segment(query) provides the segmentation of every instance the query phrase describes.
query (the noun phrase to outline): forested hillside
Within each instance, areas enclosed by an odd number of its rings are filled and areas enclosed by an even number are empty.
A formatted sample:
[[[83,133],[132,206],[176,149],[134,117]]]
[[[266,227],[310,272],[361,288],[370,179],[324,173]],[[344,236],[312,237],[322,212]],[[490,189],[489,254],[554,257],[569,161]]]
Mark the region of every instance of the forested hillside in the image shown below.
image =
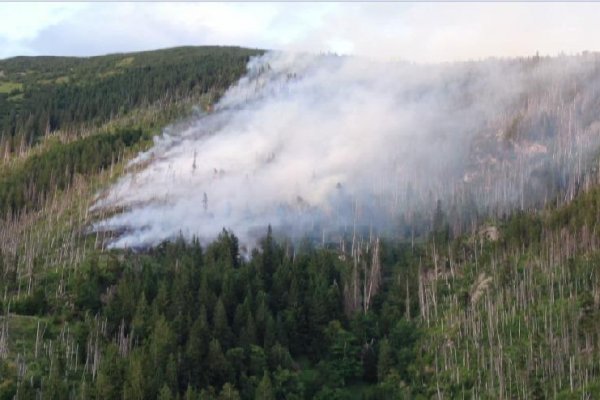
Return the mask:
[[[17,57],[0,61],[0,154],[23,150],[41,137],[58,130],[74,133],[83,128],[94,128],[110,120],[125,116],[137,108],[157,104],[162,107],[190,98],[198,99],[200,95],[210,95],[209,102],[215,99],[243,73],[249,57],[260,53],[256,50],[221,47],[180,47],[166,50],[112,55],[87,58],[55,57]]]
[[[225,230],[210,244],[181,236],[153,247],[109,250],[105,246],[116,232],[96,232],[89,228],[99,215],[92,207],[99,192],[122,175],[129,161],[148,146],[161,128],[192,113],[199,103],[209,111],[216,98],[245,72],[247,58],[259,51],[233,48],[181,48],[151,52],[88,58],[17,58],[0,61],[0,117],[5,161],[0,167],[0,399],[307,399],[600,398],[600,286],[599,263],[600,185],[596,158],[587,168],[585,182],[554,203],[491,215],[448,208],[441,201],[428,213],[410,215],[411,221],[397,221],[403,232],[385,237],[353,230],[331,243],[312,237],[294,241],[264,225],[256,249],[241,243],[234,230]],[[503,119],[510,122],[506,132],[528,132],[528,149],[536,145],[536,132],[530,132],[517,115],[536,116],[533,106]],[[551,133],[560,137],[560,126]],[[468,228],[453,229],[459,222]]]

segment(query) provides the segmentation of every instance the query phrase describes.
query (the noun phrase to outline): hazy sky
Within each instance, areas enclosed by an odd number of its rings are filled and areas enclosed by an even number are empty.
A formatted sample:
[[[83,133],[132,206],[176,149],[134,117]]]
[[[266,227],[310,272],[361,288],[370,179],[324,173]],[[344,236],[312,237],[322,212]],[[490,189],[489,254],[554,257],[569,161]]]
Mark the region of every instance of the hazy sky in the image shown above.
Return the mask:
[[[359,54],[381,58],[400,59],[425,62],[476,59],[489,56],[506,56],[540,54],[576,53],[585,50],[598,50],[600,4],[587,3],[261,3],[0,3],[0,59],[17,55],[94,55],[115,52],[144,50],[182,45],[236,45],[272,49],[286,49]]]

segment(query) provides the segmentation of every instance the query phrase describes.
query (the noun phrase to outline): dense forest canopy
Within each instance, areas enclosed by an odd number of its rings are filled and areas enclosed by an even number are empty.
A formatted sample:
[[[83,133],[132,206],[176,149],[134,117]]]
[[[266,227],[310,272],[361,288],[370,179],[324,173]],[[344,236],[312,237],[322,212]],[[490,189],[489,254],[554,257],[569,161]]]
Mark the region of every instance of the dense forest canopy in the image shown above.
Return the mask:
[[[56,130],[75,131],[83,126],[92,127],[126,114],[136,108],[159,102],[167,103],[212,92],[216,97],[240,77],[250,57],[262,51],[230,47],[182,47],[158,51],[118,54],[85,58],[63,57],[16,57],[0,61],[0,149],[11,152],[32,144],[37,139]]]

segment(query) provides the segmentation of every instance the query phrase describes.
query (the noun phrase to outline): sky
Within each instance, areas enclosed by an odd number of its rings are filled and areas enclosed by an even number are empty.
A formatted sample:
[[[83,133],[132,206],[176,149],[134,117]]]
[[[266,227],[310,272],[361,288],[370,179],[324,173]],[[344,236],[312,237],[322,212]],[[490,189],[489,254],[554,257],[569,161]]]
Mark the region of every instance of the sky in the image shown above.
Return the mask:
[[[120,52],[137,51],[185,45],[235,45],[258,48],[360,55],[373,58],[422,62],[439,62],[513,56],[570,54],[598,50],[600,3],[474,3],[470,2],[404,3],[314,3],[307,2],[281,3],[270,2],[210,3],[49,3],[34,3],[0,3],[0,58],[22,55],[63,55],[86,56]]]

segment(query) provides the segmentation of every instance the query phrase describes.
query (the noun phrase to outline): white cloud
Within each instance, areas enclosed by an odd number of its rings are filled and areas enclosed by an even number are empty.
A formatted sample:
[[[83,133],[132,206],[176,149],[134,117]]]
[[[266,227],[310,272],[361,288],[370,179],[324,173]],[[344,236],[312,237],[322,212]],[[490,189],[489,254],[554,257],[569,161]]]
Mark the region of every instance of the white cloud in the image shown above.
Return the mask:
[[[8,40],[12,40],[16,41],[33,38],[43,29],[49,25],[59,22],[70,17],[78,11],[82,9],[83,5],[75,3],[38,3],[34,4],[22,3],[0,3],[0,13],[1,17],[0,30],[0,36]]]
[[[21,54],[53,54],[88,55],[119,51],[131,51],[181,45],[236,45],[274,49],[289,49],[318,52],[354,53],[380,58],[403,59],[426,62],[472,59],[493,56],[531,55],[538,51],[542,54],[575,53],[584,50],[599,50],[595,39],[600,36],[600,26],[596,20],[600,4],[588,3],[295,3],[269,3],[0,3],[0,44],[0,57]]]
[[[380,58],[400,58],[414,61],[429,62],[474,59],[496,56],[502,57],[532,55],[538,51],[542,54],[575,53],[584,50],[597,50],[598,46],[596,39],[600,34],[600,26],[595,18],[600,10],[600,4],[586,3],[432,3],[394,3],[354,4],[340,6],[326,16],[318,28],[307,32],[302,41],[296,44],[298,47],[325,50],[333,43],[352,43],[355,53]]]

